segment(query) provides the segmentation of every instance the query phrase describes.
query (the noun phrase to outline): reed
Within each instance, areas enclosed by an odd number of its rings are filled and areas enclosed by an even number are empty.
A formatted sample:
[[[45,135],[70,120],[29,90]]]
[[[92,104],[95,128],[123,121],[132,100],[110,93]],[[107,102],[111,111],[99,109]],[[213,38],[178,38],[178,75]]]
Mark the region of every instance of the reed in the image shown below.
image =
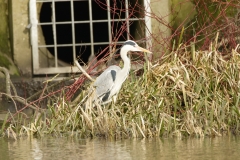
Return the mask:
[[[180,49],[167,55],[149,68],[145,67],[143,75],[137,76],[132,72],[120,91],[117,103],[104,106],[85,104],[89,95],[88,90],[83,91],[80,96],[80,102],[76,105],[71,105],[66,101],[63,93],[58,100],[54,100],[45,112],[37,113],[33,116],[31,122],[26,122],[17,127],[16,122],[9,125],[5,129],[5,133],[2,128],[1,134],[7,136],[7,131],[14,132],[15,136],[32,135],[36,135],[43,136],[47,134],[62,136],[96,137],[117,138],[145,137],[194,136],[200,137],[209,136],[219,136],[227,134],[239,134],[240,110],[239,104],[240,94],[240,76],[239,72],[240,66],[240,54],[233,50],[231,54],[231,58],[227,60],[222,57],[217,51],[213,49],[209,51],[199,51],[190,52]]]

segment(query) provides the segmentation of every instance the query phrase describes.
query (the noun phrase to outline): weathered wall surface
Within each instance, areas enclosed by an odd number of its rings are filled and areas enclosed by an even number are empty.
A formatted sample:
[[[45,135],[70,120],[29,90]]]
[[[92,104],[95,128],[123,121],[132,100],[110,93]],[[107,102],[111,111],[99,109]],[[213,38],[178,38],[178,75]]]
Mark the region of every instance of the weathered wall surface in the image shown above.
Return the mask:
[[[180,26],[184,26],[188,24],[195,16],[197,12],[196,11],[195,6],[191,1],[181,0],[172,0],[171,9],[172,10],[171,19],[173,19],[171,26],[175,29],[179,28],[180,30],[183,29],[178,27]]]
[[[10,51],[9,38],[8,21],[8,11],[7,13],[8,9],[7,8],[8,6],[5,0],[0,0],[0,16],[1,14],[0,19],[1,24],[0,27],[0,52],[6,54],[10,56]]]
[[[181,0],[159,0],[155,1],[151,0],[151,9],[153,18],[152,19],[152,30],[153,36],[152,41],[153,45],[154,55],[155,58],[159,58],[162,54],[167,53],[171,50],[172,44],[171,45],[172,37],[171,39],[172,32],[177,29],[183,29],[178,26],[183,26],[189,23],[194,17],[196,13],[194,9],[194,5],[191,1]]]
[[[0,66],[3,67],[7,68],[10,72],[11,75],[19,75],[18,72],[17,68],[14,64],[12,60],[13,55],[12,54],[10,44],[9,20],[8,7],[8,1],[4,0],[0,0],[0,23],[1,21],[0,28]],[[4,76],[0,71],[0,77],[2,77]]]
[[[15,64],[21,69],[22,74],[31,76],[32,72],[32,61],[31,63],[32,57],[31,52],[30,37],[29,33],[30,33],[29,29],[25,28],[28,26],[29,22],[29,10],[28,6],[29,0],[10,0],[11,3],[9,4],[11,9],[10,12],[12,19],[11,21],[15,24],[12,25],[12,42],[13,46],[12,47],[14,55],[13,54]]]
[[[169,0],[159,0],[155,1],[151,1],[150,3],[152,15],[153,16],[152,21],[152,46],[153,46],[152,50],[154,51],[154,58],[158,58],[164,53],[168,50],[170,43],[171,42],[166,39],[171,35],[171,31],[167,25],[170,23],[170,18],[171,20],[170,13],[170,9],[171,1]]]

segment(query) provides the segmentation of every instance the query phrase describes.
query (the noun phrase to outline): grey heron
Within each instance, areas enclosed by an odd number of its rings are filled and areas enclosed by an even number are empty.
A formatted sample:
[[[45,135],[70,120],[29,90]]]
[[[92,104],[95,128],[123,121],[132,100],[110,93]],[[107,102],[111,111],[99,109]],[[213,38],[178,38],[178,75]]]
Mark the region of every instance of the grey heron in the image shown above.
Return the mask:
[[[97,77],[93,85],[95,88],[95,97],[94,99],[100,104],[105,104],[110,102],[113,100],[114,104],[116,102],[117,96],[121,88],[123,83],[126,79],[128,77],[131,66],[131,64],[130,60],[127,55],[129,51],[138,51],[142,52],[151,53],[150,51],[141,47],[137,45],[137,43],[131,40],[127,40],[122,46],[120,50],[120,55],[124,63],[123,68],[118,67],[120,66],[113,65],[107,68],[102,74]]]

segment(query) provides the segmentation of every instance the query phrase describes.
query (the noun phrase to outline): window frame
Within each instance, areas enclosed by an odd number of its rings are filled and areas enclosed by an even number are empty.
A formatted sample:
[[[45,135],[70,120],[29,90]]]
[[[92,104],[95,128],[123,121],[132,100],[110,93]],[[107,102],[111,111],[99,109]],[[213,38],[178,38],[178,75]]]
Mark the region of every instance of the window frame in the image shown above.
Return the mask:
[[[73,2],[77,0],[30,0],[29,5],[30,17],[30,26],[31,24],[30,32],[30,36],[32,48],[33,70],[33,75],[44,74],[51,74],[64,73],[81,72],[76,66],[72,66],[58,67],[58,56],[54,56],[55,66],[46,68],[40,67],[39,60],[39,48],[54,47],[54,55],[57,55],[57,47],[62,46],[71,46],[73,49],[73,60],[76,61],[76,46],[91,46],[91,54],[94,54],[94,45],[108,45],[114,43],[112,42],[111,27],[111,23],[115,21],[126,21],[127,25],[127,31],[129,34],[130,26],[129,21],[138,21],[142,20],[145,21],[145,36],[147,40],[146,43],[146,47],[149,48],[151,47],[151,42],[150,38],[151,32],[151,19],[149,15],[150,13],[150,0],[143,0],[145,8],[146,13],[144,18],[133,18],[115,19],[111,19],[111,12],[109,7],[107,7],[107,19],[97,20],[93,20],[92,15],[92,0],[81,0],[84,1],[88,1],[89,7],[89,20],[79,21],[74,21],[74,9]],[[71,24],[72,28],[72,44],[57,44],[56,38],[56,24]],[[41,25],[52,25],[53,27],[54,45],[38,45],[38,27]],[[71,6],[71,21],[57,22],[56,23],[55,6],[55,2],[70,2]],[[52,22],[42,23],[38,23],[37,7],[37,3],[44,3],[46,2],[52,2]],[[75,25],[81,23],[90,23],[90,43],[75,43]],[[103,22],[108,22],[108,41],[104,42],[94,42],[93,23],[100,23]],[[126,18],[128,15],[128,1],[130,0],[125,0],[126,8]],[[107,0],[107,6],[111,5],[110,4],[110,0]],[[131,37],[127,34],[127,40]],[[120,40],[117,44],[122,43]],[[110,53],[112,49],[110,46],[109,51],[110,49]]]

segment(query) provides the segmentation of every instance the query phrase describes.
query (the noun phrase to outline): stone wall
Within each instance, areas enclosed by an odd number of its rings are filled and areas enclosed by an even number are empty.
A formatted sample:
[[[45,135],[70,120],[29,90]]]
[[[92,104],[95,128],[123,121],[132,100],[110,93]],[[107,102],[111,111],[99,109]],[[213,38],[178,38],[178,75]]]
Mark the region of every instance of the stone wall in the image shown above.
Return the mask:
[[[152,14],[152,44],[153,48],[152,49],[154,52],[154,59],[156,59],[160,57],[163,53],[168,52],[169,44],[170,46],[170,41],[169,41],[166,43],[165,43],[167,38],[171,35],[171,31],[167,25],[170,23],[170,10],[171,0],[159,0],[155,1],[150,1],[151,10]]]
[[[0,0],[0,16],[1,14],[0,19],[1,24],[0,27],[0,52],[6,54],[10,56],[10,46],[9,41],[10,43],[9,38],[9,32],[8,27],[9,29],[8,18],[8,6],[6,1],[4,0]]]
[[[11,75],[15,75],[17,76],[19,75],[17,67],[15,65],[12,60],[13,55],[12,54],[10,44],[10,32],[9,25],[10,27],[9,18],[8,6],[9,7],[8,1],[4,0],[0,0],[0,23],[1,21],[0,30],[0,67],[4,67],[8,69],[9,70]],[[2,77],[4,76],[0,71],[0,77]]]
[[[32,58],[30,40],[30,33],[29,29],[25,28],[29,25],[29,0],[9,0],[11,10],[9,11],[12,17],[11,22],[13,23],[12,26],[12,45],[13,51],[12,51],[14,55],[13,57],[14,61],[16,64],[20,69],[23,75],[26,75],[31,76],[32,74]]]

